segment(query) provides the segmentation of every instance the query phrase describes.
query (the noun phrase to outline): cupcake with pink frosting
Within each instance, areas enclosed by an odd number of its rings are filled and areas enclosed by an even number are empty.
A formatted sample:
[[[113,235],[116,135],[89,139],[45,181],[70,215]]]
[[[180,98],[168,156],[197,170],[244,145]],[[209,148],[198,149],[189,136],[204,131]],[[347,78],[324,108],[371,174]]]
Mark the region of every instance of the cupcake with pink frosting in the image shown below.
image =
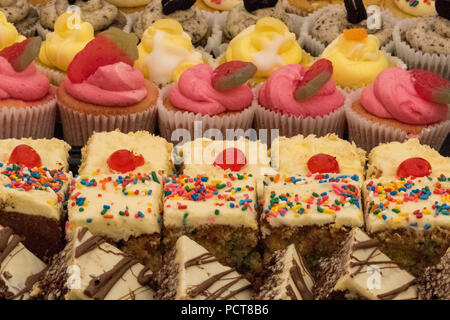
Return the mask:
[[[258,96],[259,106],[256,112],[256,129],[278,129],[280,135],[289,137],[299,134],[305,135],[314,134],[321,136],[333,132],[343,136],[345,125],[345,115],[344,108],[345,96],[337,87],[332,77],[333,69],[331,62],[325,59],[318,59],[309,69],[297,64],[292,64],[281,67],[270,75],[268,79],[259,89]]]
[[[351,94],[347,99],[345,108],[348,121],[350,138],[360,147],[369,150],[381,143],[396,141],[403,141],[411,137],[419,138],[422,144],[427,144],[439,150],[450,131],[450,115],[449,111],[450,95],[450,82],[438,75],[426,70],[415,69],[407,71],[401,68],[389,68],[382,71],[376,78],[374,83]]]
[[[58,106],[63,127],[64,139],[73,146],[83,146],[93,132],[112,131],[118,129],[125,133],[143,130],[154,132],[157,111],[156,104],[159,93],[158,88],[151,82],[145,79],[142,73],[133,67],[138,55],[137,48],[137,37],[115,28],[111,28],[99,34],[81,51],[77,54],[69,66],[67,76],[57,91]]]
[[[252,90],[246,82],[256,73],[256,67],[253,63],[238,61],[233,61],[220,65],[215,71],[207,64],[201,64],[191,67],[182,73],[177,83],[164,88],[158,101],[158,119],[160,134],[171,142],[179,138],[175,129],[187,129],[193,138],[195,132],[200,134],[209,129],[218,129],[223,135],[223,140],[226,136],[226,129],[250,129],[252,126],[256,104]]]
[[[33,60],[37,57],[41,43],[41,38],[35,37],[14,44],[0,51],[0,139],[29,137],[34,138],[49,138],[53,137],[55,123],[56,107],[56,103],[55,88],[50,85],[49,81],[45,75],[37,71],[35,64]]]

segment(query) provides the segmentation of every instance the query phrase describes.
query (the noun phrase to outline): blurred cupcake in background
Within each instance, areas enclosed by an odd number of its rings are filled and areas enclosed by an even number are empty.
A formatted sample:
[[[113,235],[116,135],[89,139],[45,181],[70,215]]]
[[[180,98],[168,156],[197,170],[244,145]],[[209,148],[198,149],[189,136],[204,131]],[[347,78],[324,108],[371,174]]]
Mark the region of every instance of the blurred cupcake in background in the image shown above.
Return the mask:
[[[134,66],[140,70],[145,77],[160,86],[163,86],[177,81],[183,71],[192,66],[208,62],[208,55],[200,50],[195,49],[188,34],[184,32],[181,24],[173,19],[162,19],[157,21],[146,30],[138,47],[139,57]]]
[[[66,74],[69,65],[77,53],[81,51],[86,46],[88,42],[94,39],[94,29],[89,23],[81,21],[78,27],[74,27],[73,20],[81,18],[74,12],[70,13],[63,13],[56,21],[54,31],[46,35],[46,39],[42,44],[38,58],[37,63],[39,70],[46,74],[52,84],[58,85],[62,82]]]
[[[0,11],[5,15],[7,20],[11,23],[13,23],[18,32],[26,37],[31,37],[35,35],[36,31],[36,26],[39,20],[39,16],[37,10],[32,7],[28,2],[24,0],[20,1],[0,0]]]
[[[362,148],[369,150],[379,144],[394,141],[401,141],[411,138],[418,138],[423,144],[427,144],[439,151],[450,130],[449,106],[450,100],[450,82],[440,76],[429,71],[419,69],[407,70],[399,68],[387,68],[378,75],[374,83],[349,95],[345,105],[349,129],[349,138]]]
[[[428,15],[436,14],[435,4],[435,0],[383,0],[383,7],[391,11],[395,17],[402,18],[402,19],[407,18],[420,17]]]
[[[141,72],[133,67],[134,63],[138,56],[137,47],[138,38],[133,34],[129,34],[113,27],[99,34],[80,51],[69,65],[67,75],[57,91],[58,104],[63,128],[64,139],[73,146],[83,146],[93,132],[112,131],[119,128],[121,132],[127,132],[145,130],[154,133],[156,116],[156,103],[158,96],[158,88],[149,81],[145,80]]]
[[[252,85],[263,81],[269,77],[271,73],[275,71],[280,67],[287,64],[300,64],[307,66],[312,64],[313,58],[302,49],[296,40],[295,34],[289,31],[288,27],[280,20],[270,17],[266,17],[257,21],[256,25],[253,25],[244,30],[234,38],[231,41],[228,45],[224,56],[219,58],[219,62],[227,62],[237,60],[251,62],[256,65],[257,71],[254,77],[250,83]]]
[[[50,84],[46,76],[37,71],[34,60],[38,54],[41,43],[40,37],[34,37],[13,44],[4,48],[0,52],[0,139],[29,137],[36,138],[49,138],[53,137],[55,123],[56,105],[55,89]]]
[[[252,90],[246,83],[256,73],[256,66],[251,63],[239,61],[232,61],[221,65],[214,70],[207,64],[196,65],[183,72],[178,82],[163,89],[158,102],[158,119],[160,134],[170,141],[177,138],[175,129],[187,129],[193,138],[195,126],[203,133],[209,129],[215,129],[220,131],[225,138],[227,129],[239,129],[246,130],[252,127],[256,103]]]
[[[183,1],[161,0],[162,1],[156,0],[148,4],[143,11],[139,13],[133,27],[134,33],[140,38],[142,38],[145,32],[152,24],[161,19],[171,19],[175,20],[181,24],[182,28],[190,37],[194,46],[205,46],[208,38],[211,34],[212,30],[208,26],[206,19],[201,13],[193,7],[195,0]]]
[[[120,10],[125,13],[128,14],[136,13],[141,11],[144,10],[145,6],[149,4],[153,0],[104,0],[116,6]],[[157,1],[159,0],[154,0]]]
[[[243,2],[243,0],[198,0],[195,2],[195,6],[200,9],[203,10],[210,12],[218,12],[229,11],[235,6]]]
[[[383,70],[389,67],[398,66],[406,69],[406,65],[400,60],[379,49],[380,45],[378,38],[373,35],[368,35],[365,29],[347,29],[324,50],[320,57],[330,60],[333,64],[333,77],[337,85],[349,92],[358,88],[364,87],[374,82],[378,74]]]
[[[40,36],[44,39],[46,34],[55,30],[54,27],[59,16],[69,11],[74,11],[78,10],[82,20],[91,24],[96,33],[107,29],[110,27],[115,27],[128,32],[131,31],[132,22],[127,19],[126,15],[121,12],[113,5],[103,0],[55,0],[39,7],[40,22],[37,26],[37,30]],[[74,10],[72,6],[76,6],[76,10]]]
[[[336,133],[342,137],[345,129],[344,94],[337,87],[332,77],[333,69],[331,62],[325,59],[318,59],[309,69],[297,64],[286,65],[273,72],[264,84],[260,87],[258,95],[259,106],[256,111],[255,121],[256,129],[278,129],[280,136],[290,137],[300,134],[304,135],[315,134],[321,137],[332,132]]]
[[[0,50],[13,44],[17,42],[20,42],[26,39],[23,35],[20,35],[17,30],[12,23],[8,22],[3,12],[0,12]]]

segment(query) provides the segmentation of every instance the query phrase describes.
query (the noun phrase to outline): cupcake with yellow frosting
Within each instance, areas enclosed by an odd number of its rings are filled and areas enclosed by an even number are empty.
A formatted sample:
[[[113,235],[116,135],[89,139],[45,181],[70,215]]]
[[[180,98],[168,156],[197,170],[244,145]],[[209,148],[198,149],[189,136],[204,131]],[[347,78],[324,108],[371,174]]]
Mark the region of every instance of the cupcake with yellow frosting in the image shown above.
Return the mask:
[[[19,33],[27,37],[33,37],[36,31],[36,25],[39,20],[39,16],[37,10],[32,7],[27,1],[22,1],[0,0],[0,11],[5,14],[8,21],[14,24]]]
[[[152,24],[144,33],[141,42],[138,46],[139,58],[135,63],[135,67],[140,70],[146,78],[161,86],[174,82],[177,82],[182,72],[192,66],[206,62],[206,55],[200,51],[195,49],[188,34],[184,32],[181,24],[173,19],[161,19]]]
[[[19,34],[13,24],[8,22],[4,14],[0,10],[0,50],[13,44],[25,40],[25,37]]]
[[[152,0],[104,0],[114,5],[120,9],[123,13],[129,14],[137,12],[144,10],[145,6],[152,2]]]
[[[367,86],[372,83],[380,72],[389,67],[398,66],[406,69],[406,65],[400,60],[391,56],[380,49],[380,43],[377,37],[367,34],[366,29],[350,29],[346,30],[325,49],[321,56],[331,61],[334,69],[333,78],[338,86],[350,90]]]
[[[395,16],[399,18],[407,18],[420,17],[432,14],[436,14],[435,4],[435,0],[413,0],[415,1],[407,0],[383,0],[383,7],[390,10],[393,14]]]
[[[283,65],[292,64],[300,64],[304,66],[311,65],[313,58],[302,49],[296,40],[296,35],[289,31],[288,27],[280,20],[270,17],[266,17],[257,21],[257,23],[249,27],[233,38],[229,44],[223,57],[219,58],[219,62],[225,62],[237,60],[245,61],[254,63],[257,67],[257,71],[252,82],[254,84],[265,80],[273,72]]]
[[[81,51],[94,37],[94,29],[89,23],[81,21],[80,17],[75,12],[62,14],[56,21],[55,26],[55,31],[46,35],[46,39],[42,44],[37,63],[40,70],[44,72],[52,83],[57,85],[63,80],[69,65],[77,53]],[[78,28],[73,25],[74,19],[79,19],[80,23]]]

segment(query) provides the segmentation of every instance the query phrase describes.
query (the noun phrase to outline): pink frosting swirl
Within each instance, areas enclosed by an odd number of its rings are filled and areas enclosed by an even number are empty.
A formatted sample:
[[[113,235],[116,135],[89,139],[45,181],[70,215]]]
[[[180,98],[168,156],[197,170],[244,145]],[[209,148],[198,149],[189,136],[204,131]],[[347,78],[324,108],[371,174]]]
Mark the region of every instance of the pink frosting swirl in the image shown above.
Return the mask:
[[[48,94],[50,87],[49,82],[45,75],[38,72],[37,71],[34,63],[31,63],[23,72],[16,72],[8,60],[4,57],[0,57],[0,99],[18,99],[26,101],[34,101],[42,99]]]
[[[264,83],[259,92],[259,101],[262,106],[268,109],[282,113],[296,116],[311,117],[323,116],[343,106],[345,100],[343,94],[337,89],[334,80],[330,79],[315,95],[304,101],[300,102],[296,100],[294,95],[299,83],[305,75],[306,70],[302,65],[290,64],[282,67],[272,73],[268,80]]]
[[[72,83],[67,76],[64,82],[64,86],[66,90],[72,97],[85,102],[97,105],[111,107],[125,107],[141,102],[147,95],[147,91],[144,78],[141,72],[126,63],[121,62],[100,67],[88,79],[81,83]]]
[[[172,103],[178,108],[188,111],[205,115],[214,115],[225,112],[240,111],[251,105],[253,98],[252,91],[249,86],[245,84],[226,91],[217,91],[212,84],[213,69],[207,64],[200,64],[190,68],[183,72],[177,84],[173,86],[170,92],[170,98]]]
[[[363,91],[360,100],[362,105],[366,111],[380,118],[394,119],[406,124],[419,125],[423,125],[435,123],[444,120],[447,115],[448,109],[447,105],[430,102],[421,98],[415,89],[410,72],[400,68],[387,68],[380,73],[373,84],[366,87]]]

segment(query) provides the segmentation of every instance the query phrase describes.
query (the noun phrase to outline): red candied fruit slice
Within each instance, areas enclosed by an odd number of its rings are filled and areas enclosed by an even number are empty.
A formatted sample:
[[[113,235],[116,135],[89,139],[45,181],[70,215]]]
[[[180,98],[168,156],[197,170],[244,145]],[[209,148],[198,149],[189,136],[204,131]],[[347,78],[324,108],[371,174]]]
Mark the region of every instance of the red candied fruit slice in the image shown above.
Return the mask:
[[[430,71],[418,69],[414,69],[410,71],[415,88],[419,96],[428,101],[436,103],[446,104],[450,104],[450,82],[441,76]]]
[[[422,177],[430,175],[432,171],[432,167],[428,161],[422,158],[418,157],[413,157],[415,158],[410,158],[402,162],[398,167],[397,172],[397,176],[406,178],[409,177]]]
[[[220,153],[216,158],[214,162],[214,165],[219,167],[225,170],[229,169],[235,172],[240,171],[242,167],[244,167],[247,163],[245,155],[240,149],[234,148],[227,148]]]
[[[1,56],[8,60],[13,67],[16,72],[22,72],[32,63],[39,53],[41,45],[41,37],[34,37],[33,38],[29,38],[23,41],[19,42],[7,47],[0,51],[0,56]]]
[[[317,93],[329,80],[332,76],[333,71],[333,67],[331,61],[324,59],[319,59],[307,70],[303,78],[300,82],[295,92],[295,99],[300,102],[308,99]]]
[[[257,71],[257,67],[253,63],[249,62],[237,61],[230,61],[220,65],[213,71],[212,80],[212,84],[215,89],[219,91],[224,91],[232,89],[244,84],[250,79],[254,76]]]
[[[29,146],[24,144],[16,146],[12,152],[9,159],[9,163],[16,164],[30,168],[39,167],[42,165],[41,159],[39,155],[36,150]]]
[[[122,150],[118,150],[111,154],[107,161],[109,168],[115,171],[122,173],[126,173],[134,170],[138,167],[144,165],[145,161],[142,155],[136,155],[131,151],[124,149],[120,149]]]
[[[332,156],[327,154],[320,153],[313,156],[308,160],[307,165],[308,168],[311,173],[339,173],[340,171],[339,165],[335,157]]]
[[[74,83],[80,83],[87,79],[100,67],[107,65],[123,62],[133,66],[134,62],[124,51],[119,48],[117,44],[102,34],[98,34],[95,38],[88,43],[85,48],[78,53],[70,64],[68,68],[67,74],[70,80]]]

